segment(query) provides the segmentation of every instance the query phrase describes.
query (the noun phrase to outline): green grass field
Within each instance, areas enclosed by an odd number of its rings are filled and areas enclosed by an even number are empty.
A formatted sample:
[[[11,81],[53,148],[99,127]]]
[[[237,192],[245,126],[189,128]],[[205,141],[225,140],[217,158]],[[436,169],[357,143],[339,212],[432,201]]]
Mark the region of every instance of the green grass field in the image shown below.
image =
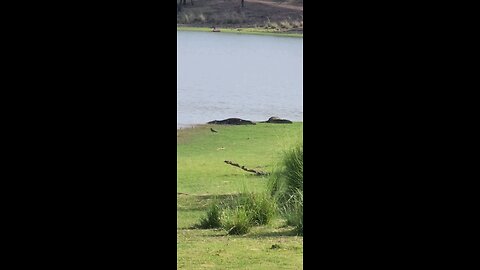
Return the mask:
[[[220,229],[192,229],[204,214],[211,201],[231,198],[242,192],[262,192],[266,190],[267,178],[255,175],[224,163],[224,160],[230,160],[252,169],[271,172],[281,157],[283,152],[303,139],[303,123],[285,124],[259,124],[251,126],[202,126],[191,129],[177,130],[177,269],[303,269],[303,237],[294,235],[293,228],[285,225],[285,221],[278,216],[270,225],[255,227],[248,234],[241,236],[233,236]],[[211,133],[210,127],[216,129],[219,133]]]

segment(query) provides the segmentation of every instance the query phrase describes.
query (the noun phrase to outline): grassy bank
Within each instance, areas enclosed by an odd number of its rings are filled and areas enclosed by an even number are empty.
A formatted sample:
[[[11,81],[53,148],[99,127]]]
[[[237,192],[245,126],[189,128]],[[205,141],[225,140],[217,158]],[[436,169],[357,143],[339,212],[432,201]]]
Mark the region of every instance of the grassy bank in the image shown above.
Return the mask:
[[[262,35],[277,36],[288,37],[292,37],[303,38],[303,33],[292,33],[284,32],[272,29],[252,28],[218,28],[221,32],[219,33],[228,33],[241,34]],[[177,31],[191,31],[208,32],[212,32],[212,28],[203,27],[181,26],[177,26]]]
[[[241,236],[228,235],[225,231],[218,229],[192,229],[205,213],[210,202],[215,199],[220,200],[234,197],[243,192],[261,192],[266,190],[268,178],[254,175],[238,168],[225,164],[223,160],[230,160],[253,169],[271,172],[284,151],[302,139],[303,123],[296,123],[289,125],[259,124],[252,126],[213,126],[219,133],[212,133],[209,126],[205,126],[177,131],[177,268],[182,269],[303,269],[303,237],[296,236],[292,227],[286,225],[286,221],[278,216],[268,225],[254,227],[248,234]]]

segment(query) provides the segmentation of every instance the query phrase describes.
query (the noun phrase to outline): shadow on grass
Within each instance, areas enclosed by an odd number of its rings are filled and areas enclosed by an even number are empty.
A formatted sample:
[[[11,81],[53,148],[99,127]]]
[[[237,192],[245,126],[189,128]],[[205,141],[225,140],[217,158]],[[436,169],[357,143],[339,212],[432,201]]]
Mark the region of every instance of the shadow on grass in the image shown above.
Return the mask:
[[[188,195],[182,195],[181,197],[177,197],[177,212],[183,212],[181,213],[191,212],[202,212],[201,216],[205,216],[207,213],[209,207],[214,203],[220,204],[224,206],[233,205],[237,199],[245,194],[239,193],[234,193],[230,194],[200,194],[196,195],[192,194]],[[191,230],[192,229],[202,229],[201,225],[198,223],[187,227],[180,227],[179,229]]]
[[[233,194],[215,194],[193,195],[194,194],[186,195],[182,195],[181,199],[177,198],[177,211],[206,211],[211,203],[215,201],[225,204],[231,203],[235,201],[239,197],[243,195],[240,193]]]
[[[245,236],[245,237],[250,238],[267,238],[282,237],[299,236],[297,232],[296,232],[294,228],[291,228],[293,229],[278,231],[262,232],[256,233],[252,233]]]
[[[181,228],[183,229],[194,230],[196,229],[210,231],[215,234],[209,235],[207,236],[210,237],[226,237],[249,238],[253,238],[262,239],[266,238],[287,237],[300,236],[293,228],[289,230],[282,231],[256,232],[252,232],[245,235],[228,235],[227,231],[223,229],[217,228],[219,229],[204,229],[197,227],[194,225],[187,228]]]

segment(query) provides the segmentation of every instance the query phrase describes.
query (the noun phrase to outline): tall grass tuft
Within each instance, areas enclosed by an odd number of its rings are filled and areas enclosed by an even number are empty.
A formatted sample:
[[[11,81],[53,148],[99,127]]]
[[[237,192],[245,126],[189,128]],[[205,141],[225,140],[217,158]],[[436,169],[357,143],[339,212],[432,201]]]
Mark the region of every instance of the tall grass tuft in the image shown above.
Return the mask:
[[[284,154],[282,161],[278,167],[270,177],[268,186],[270,193],[277,203],[280,213],[287,219],[287,223],[296,227],[299,233],[303,234],[303,142]]]
[[[222,219],[222,227],[226,230],[228,234],[233,235],[241,235],[245,234],[249,232],[252,226],[250,217],[248,211],[244,208],[246,207],[238,206],[232,209],[227,209],[223,212]]]
[[[296,195],[294,196],[293,196],[291,201],[280,210],[283,214],[287,221],[287,224],[295,227],[297,231],[300,235],[303,235],[303,192],[302,192],[298,190]]]
[[[282,205],[286,204],[292,197],[297,195],[299,191],[303,193],[303,142],[285,153],[281,162],[272,174],[269,180],[269,184],[268,185],[271,195],[276,198],[278,202]]]
[[[274,201],[269,194],[265,193],[249,193],[244,196],[240,198],[238,204],[244,207],[250,219],[251,225],[264,225],[268,224],[272,220],[276,213],[276,206]]]

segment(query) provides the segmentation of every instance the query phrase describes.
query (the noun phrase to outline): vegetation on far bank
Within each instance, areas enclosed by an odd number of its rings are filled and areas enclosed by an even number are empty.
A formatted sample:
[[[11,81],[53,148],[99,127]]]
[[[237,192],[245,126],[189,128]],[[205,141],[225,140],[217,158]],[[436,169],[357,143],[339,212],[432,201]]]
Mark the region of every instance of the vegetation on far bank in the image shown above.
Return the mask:
[[[240,30],[246,33],[277,33],[303,35],[303,1],[285,0],[250,0],[245,2],[243,8],[239,0],[198,0],[193,2],[189,1],[184,1],[177,2],[177,26],[190,27],[210,28],[214,26],[224,29],[232,29],[236,31]]]

